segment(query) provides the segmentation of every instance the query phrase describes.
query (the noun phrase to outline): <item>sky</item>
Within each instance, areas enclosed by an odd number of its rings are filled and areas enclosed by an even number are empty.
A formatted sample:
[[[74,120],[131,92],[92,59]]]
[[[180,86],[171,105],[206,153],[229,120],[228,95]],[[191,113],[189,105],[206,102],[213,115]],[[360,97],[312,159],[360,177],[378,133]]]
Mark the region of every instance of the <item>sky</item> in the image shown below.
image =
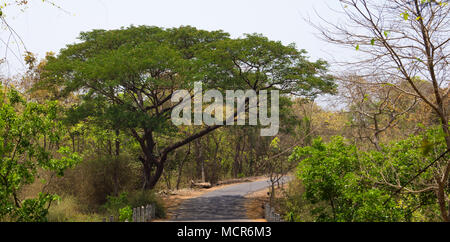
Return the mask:
[[[340,9],[339,0],[207,0],[91,0],[53,0],[61,9],[39,0],[29,0],[29,7],[20,12],[17,8],[7,8],[6,17],[8,23],[22,39],[26,49],[41,58],[45,57],[45,53],[51,51],[56,53],[67,45],[76,42],[80,32],[95,29],[115,29],[132,25],[151,25],[161,27],[178,27],[182,25],[190,25],[200,29],[211,30],[221,30],[230,33],[232,37],[239,37],[246,33],[260,33],[272,40],[280,41],[285,44],[295,43],[299,49],[305,49],[312,60],[323,59],[330,61],[334,58],[347,57],[348,53],[320,40],[317,35],[317,31],[304,19],[308,18],[314,22],[320,21],[315,11],[329,20],[338,20],[342,17],[330,9]],[[6,50],[5,45],[9,37],[9,31],[2,29],[0,33],[0,55],[7,56],[8,63],[1,68],[1,72],[4,77],[19,73],[25,69],[22,61],[17,61],[22,58],[24,49],[15,44],[10,44],[10,50]]]

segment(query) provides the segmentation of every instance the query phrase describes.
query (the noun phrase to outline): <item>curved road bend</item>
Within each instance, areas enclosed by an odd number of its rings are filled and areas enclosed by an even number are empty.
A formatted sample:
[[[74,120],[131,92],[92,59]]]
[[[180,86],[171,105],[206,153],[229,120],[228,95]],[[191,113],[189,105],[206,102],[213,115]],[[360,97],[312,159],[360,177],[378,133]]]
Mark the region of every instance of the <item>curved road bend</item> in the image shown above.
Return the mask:
[[[265,180],[238,184],[229,186],[209,192],[195,198],[188,199],[181,204],[174,212],[173,221],[206,221],[215,222],[213,221],[243,222],[252,221],[247,218],[244,204],[246,195],[261,190],[270,186],[269,179]],[[283,183],[287,181],[290,178],[284,177]]]

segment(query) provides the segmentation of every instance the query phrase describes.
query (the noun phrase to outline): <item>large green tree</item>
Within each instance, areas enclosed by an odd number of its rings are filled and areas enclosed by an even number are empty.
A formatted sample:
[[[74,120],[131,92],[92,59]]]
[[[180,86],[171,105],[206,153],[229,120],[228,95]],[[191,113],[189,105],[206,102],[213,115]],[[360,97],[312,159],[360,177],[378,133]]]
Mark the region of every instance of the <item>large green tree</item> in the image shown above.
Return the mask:
[[[171,97],[175,91],[181,89],[193,90],[194,82],[203,81],[203,90],[213,88],[223,91],[229,89],[278,90],[283,94],[314,96],[322,92],[331,92],[334,88],[333,80],[327,73],[327,65],[324,61],[310,62],[305,56],[305,51],[299,51],[292,45],[287,46],[259,35],[248,35],[238,39],[232,39],[228,34],[221,31],[203,31],[189,26],[171,29],[143,26],[136,27],[132,27],[109,31],[97,30],[80,34],[80,43],[69,45],[55,57],[49,57],[40,84],[44,87],[51,88],[60,96],[75,92],[83,97],[82,102],[72,108],[70,116],[82,120],[90,116],[104,123],[105,127],[126,132],[133,136],[142,149],[142,154],[139,158],[143,165],[144,173],[144,189],[152,189],[161,177],[168,155],[175,150],[221,127],[221,125],[206,126],[189,136],[177,135],[182,127],[174,126],[170,120],[171,112],[179,103],[171,103]]]

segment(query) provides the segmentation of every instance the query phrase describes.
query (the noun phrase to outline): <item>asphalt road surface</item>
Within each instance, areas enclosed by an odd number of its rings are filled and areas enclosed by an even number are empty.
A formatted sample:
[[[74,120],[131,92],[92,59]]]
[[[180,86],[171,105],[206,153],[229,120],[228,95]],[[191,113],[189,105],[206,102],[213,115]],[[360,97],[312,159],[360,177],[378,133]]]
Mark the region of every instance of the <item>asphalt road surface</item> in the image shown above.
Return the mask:
[[[175,212],[173,217],[174,221],[251,221],[246,217],[246,213],[244,205],[246,195],[266,188],[270,186],[269,180],[261,180],[263,181],[258,181],[239,184],[229,186],[206,193],[198,197],[189,199],[183,202]],[[288,180],[287,177],[284,181]]]

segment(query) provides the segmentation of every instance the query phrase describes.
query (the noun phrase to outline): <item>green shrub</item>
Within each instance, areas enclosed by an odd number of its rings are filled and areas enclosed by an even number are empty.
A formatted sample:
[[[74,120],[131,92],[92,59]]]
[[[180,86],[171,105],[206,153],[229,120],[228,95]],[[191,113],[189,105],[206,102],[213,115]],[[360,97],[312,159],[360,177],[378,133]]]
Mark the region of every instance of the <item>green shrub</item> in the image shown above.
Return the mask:
[[[108,215],[112,215],[115,217],[119,217],[119,210],[129,205],[128,198],[128,193],[124,192],[117,196],[107,196],[107,202],[101,207],[104,213],[107,213]]]
[[[364,179],[360,169],[361,163],[359,159],[358,151],[354,145],[346,144],[345,140],[341,137],[335,137],[328,143],[324,143],[320,138],[313,141],[312,145],[308,147],[296,148],[290,159],[301,160],[298,166],[298,177],[302,182],[305,187],[304,197],[310,203],[315,206],[311,213],[316,221],[333,221],[340,222],[363,221],[401,221],[403,217],[402,211],[396,205],[394,200],[384,203],[388,199],[390,192],[377,189],[368,181]]]
[[[122,222],[128,221],[132,221],[132,217],[133,213],[132,208],[130,206],[126,206],[126,207],[119,209],[119,221]]]
[[[17,222],[48,222],[47,218],[49,205],[50,203],[58,198],[57,196],[40,193],[38,198],[32,199],[27,199],[23,202],[21,207],[16,209],[13,216],[17,219]]]
[[[306,147],[297,147],[289,159],[299,161],[297,176],[304,186],[303,199],[315,207],[310,210],[315,221],[362,221],[366,222],[389,221],[432,221],[437,219],[429,214],[438,214],[436,193],[423,188],[435,185],[435,174],[439,174],[439,170],[448,162],[444,159],[438,160],[435,165],[430,167],[424,172],[417,176],[418,172],[432,162],[444,152],[446,148],[443,132],[439,129],[430,129],[423,134],[410,137],[404,140],[383,145],[380,151],[360,151],[353,145],[349,144],[341,137],[335,137],[328,143],[324,143],[320,138],[313,141],[313,145]],[[298,210],[294,202],[289,212],[293,213],[288,217],[296,220]],[[393,184],[400,184],[404,187],[403,192],[393,195],[399,188]]]

